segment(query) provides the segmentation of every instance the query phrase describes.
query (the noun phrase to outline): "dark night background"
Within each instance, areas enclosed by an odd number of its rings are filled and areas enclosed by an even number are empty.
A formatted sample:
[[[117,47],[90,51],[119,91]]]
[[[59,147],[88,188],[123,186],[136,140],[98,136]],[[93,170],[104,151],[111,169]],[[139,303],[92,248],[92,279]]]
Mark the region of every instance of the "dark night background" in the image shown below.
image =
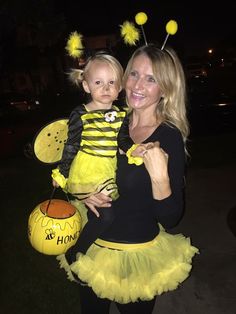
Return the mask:
[[[15,90],[37,94],[53,89],[60,92],[66,88],[68,83],[64,75],[72,65],[74,66],[76,62],[68,57],[65,50],[66,41],[71,32],[76,30],[84,36],[85,46],[95,48],[95,36],[104,36],[106,39],[97,39],[96,49],[109,45],[115,55],[125,67],[128,57],[134,48],[126,47],[120,37],[120,25],[126,20],[133,21],[136,14],[142,11],[147,14],[148,20],[144,27],[148,43],[154,41],[162,44],[166,36],[165,25],[171,18],[178,22],[178,32],[173,36],[169,36],[168,44],[174,47],[185,64],[189,62],[190,57],[200,58],[206,61],[209,57],[208,49],[213,49],[212,59],[230,58],[235,60],[236,51],[236,26],[234,19],[236,6],[235,2],[226,0],[217,5],[214,1],[131,1],[93,1],[95,2],[68,0],[20,0],[1,0],[0,13],[0,91]],[[144,43],[141,37],[140,44]],[[27,81],[23,87],[23,81]]]
[[[67,0],[1,0],[0,12],[0,119],[4,135],[0,137],[8,144],[13,138],[8,135],[22,133],[23,115],[29,130],[25,130],[25,135],[15,141],[20,146],[24,145],[42,125],[54,118],[68,115],[78,102],[84,101],[84,93],[70,83],[67,75],[71,67],[78,67],[78,61],[69,57],[65,49],[66,42],[71,32],[76,30],[83,35],[83,41],[87,52],[103,49],[107,49],[117,57],[124,67],[135,47],[126,46],[120,36],[120,25],[125,21],[135,21],[135,15],[139,12],[145,12],[149,18],[144,26],[147,42],[154,42],[163,43],[166,36],[165,25],[171,18],[178,22],[178,30],[174,37],[170,35],[167,44],[175,48],[182,62],[186,72],[188,99],[188,109],[192,134],[198,126],[199,115],[205,127],[204,132],[210,124],[221,132],[221,125],[234,125],[236,93],[235,85],[236,75],[236,24],[234,20],[236,6],[235,2],[226,0],[219,4],[212,1],[119,1],[100,1],[96,2]],[[6,119],[3,107],[10,104],[11,108],[26,104],[26,112],[21,115],[17,132],[14,125],[9,130],[9,124],[14,124],[12,116]],[[37,103],[37,124],[32,124],[34,112],[28,108],[33,108],[32,103]],[[196,68],[197,73],[189,70],[190,66]],[[139,44],[144,44],[142,35]],[[211,48],[213,53],[208,53]],[[220,104],[231,104],[226,106]]]
[[[39,163],[32,157],[32,142],[36,133],[42,126],[56,118],[67,117],[72,108],[83,100],[81,92],[69,84],[67,73],[70,68],[77,65],[77,61],[70,60],[65,51],[66,41],[70,33],[75,30],[83,34],[89,49],[110,48],[125,66],[132,50],[122,43],[119,36],[119,25],[126,20],[132,21],[138,12],[143,11],[148,15],[148,20],[144,27],[148,41],[164,42],[165,35],[165,25],[172,18],[178,22],[179,31],[168,39],[168,44],[174,47],[182,60],[185,69],[192,64],[197,65],[197,72],[186,71],[188,98],[187,106],[191,130],[187,144],[190,155],[188,159],[186,178],[186,206],[184,218],[172,233],[182,233],[191,238],[193,244],[199,248],[201,254],[195,258],[191,275],[176,291],[167,293],[158,298],[154,313],[163,314],[235,314],[236,302],[235,294],[236,288],[235,274],[236,256],[236,211],[235,188],[236,164],[236,87],[236,32],[235,13],[236,5],[234,1],[186,1],[148,0],[144,1],[18,0],[0,0],[0,138],[1,246],[2,265],[0,314],[80,314],[80,303],[78,287],[67,280],[64,272],[59,267],[55,257],[42,254],[33,249],[28,238],[28,218],[35,206],[50,197],[52,189],[50,175],[52,166]],[[64,198],[63,192],[58,192],[57,198]],[[110,314],[118,314],[113,306]],[[208,48],[213,48],[213,53],[209,55]]]
[[[14,36],[18,27],[23,25],[31,30],[37,38],[37,44],[46,46],[53,43],[63,42],[71,31],[76,30],[80,31],[84,36],[119,33],[119,25],[126,20],[134,21],[134,16],[141,11],[145,12],[148,16],[148,20],[144,27],[148,41],[153,40],[163,42],[165,35],[165,25],[171,19],[175,19],[178,23],[179,28],[177,33],[170,39],[170,43],[179,47],[184,55],[202,55],[210,48],[224,49],[236,46],[236,38],[235,34],[236,28],[234,21],[236,7],[235,2],[226,0],[218,4],[214,1],[167,1],[163,0],[159,1],[100,1],[92,3],[88,1],[60,0],[25,0],[19,1],[15,0],[7,1],[1,0],[0,16],[1,30],[0,37],[2,50],[9,41],[14,44]]]
[[[133,20],[137,13],[142,11],[146,13],[148,17],[148,21],[144,26],[146,34],[148,40],[156,40],[162,42],[165,37],[165,25],[171,18],[177,21],[179,29],[174,38],[169,41],[174,45],[178,44],[185,54],[192,55],[200,55],[206,53],[207,49],[216,47],[220,48],[222,45],[229,46],[236,46],[236,39],[235,35],[236,27],[234,22],[236,5],[234,1],[221,1],[219,5],[214,1],[163,1],[100,1],[94,4],[82,3],[78,1],[59,1],[59,6],[64,13],[66,18],[70,24],[70,27],[81,30],[82,33],[92,34],[112,32],[117,32],[118,26],[125,20]]]

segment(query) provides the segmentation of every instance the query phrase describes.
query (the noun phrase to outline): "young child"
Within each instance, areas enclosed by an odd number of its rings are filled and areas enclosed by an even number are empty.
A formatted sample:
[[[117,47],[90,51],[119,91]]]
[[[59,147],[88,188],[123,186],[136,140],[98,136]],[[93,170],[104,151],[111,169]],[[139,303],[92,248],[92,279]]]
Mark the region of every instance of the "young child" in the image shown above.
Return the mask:
[[[118,197],[118,192],[116,184],[116,155],[118,147],[126,153],[132,151],[135,146],[128,134],[128,120],[126,111],[114,106],[113,103],[117,98],[122,88],[123,69],[119,62],[113,56],[106,54],[98,53],[88,59],[83,71],[79,70],[75,70],[71,72],[71,77],[78,86],[82,83],[84,91],[91,96],[91,100],[85,105],[80,105],[73,110],[69,119],[68,138],[64,148],[62,158],[57,169],[52,170],[53,186],[60,186],[67,192],[71,194],[79,200],[83,200],[93,194],[100,192],[110,195],[113,200]],[[114,214],[110,208],[102,208],[98,210],[99,217],[90,212],[88,221],[84,227],[76,244],[72,249],[85,254],[90,245],[95,241],[106,227],[111,224],[114,218]],[[69,251],[66,256],[69,263],[74,262],[70,260]]]

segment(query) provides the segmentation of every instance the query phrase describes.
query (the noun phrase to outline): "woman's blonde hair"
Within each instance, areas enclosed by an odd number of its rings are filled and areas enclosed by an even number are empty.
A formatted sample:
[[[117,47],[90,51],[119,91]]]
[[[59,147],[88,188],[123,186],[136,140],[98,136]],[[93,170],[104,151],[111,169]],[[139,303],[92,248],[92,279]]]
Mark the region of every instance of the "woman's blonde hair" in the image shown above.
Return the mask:
[[[69,77],[72,82],[78,86],[81,86],[82,81],[85,80],[88,72],[92,63],[92,62],[97,61],[103,62],[107,64],[111,67],[114,72],[116,77],[117,83],[120,86],[122,86],[123,70],[123,68],[120,63],[116,58],[111,55],[102,52],[98,52],[93,56],[88,58],[87,62],[85,64],[83,69],[72,69],[69,74]]]
[[[152,64],[153,74],[163,93],[163,95],[157,107],[157,113],[160,117],[162,121],[176,126],[181,132],[184,142],[186,142],[189,132],[189,127],[186,110],[186,86],[184,70],[180,61],[176,53],[173,49],[167,47],[162,50],[153,44],[149,44],[149,45],[138,48],[133,54],[128,63],[124,74],[123,83],[125,87],[129,75],[135,58],[140,55],[146,55],[150,60]]]

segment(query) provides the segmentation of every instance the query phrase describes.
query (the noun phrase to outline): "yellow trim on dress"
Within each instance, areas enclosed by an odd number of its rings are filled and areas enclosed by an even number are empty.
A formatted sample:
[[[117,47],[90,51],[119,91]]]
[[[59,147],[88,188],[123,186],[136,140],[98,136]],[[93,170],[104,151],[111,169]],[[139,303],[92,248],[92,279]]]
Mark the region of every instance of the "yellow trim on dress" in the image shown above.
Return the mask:
[[[96,244],[103,247],[110,249],[125,250],[141,248],[147,247],[154,244],[155,243],[155,239],[147,242],[139,243],[121,243],[106,241],[101,239],[97,239],[95,242],[95,244]]]

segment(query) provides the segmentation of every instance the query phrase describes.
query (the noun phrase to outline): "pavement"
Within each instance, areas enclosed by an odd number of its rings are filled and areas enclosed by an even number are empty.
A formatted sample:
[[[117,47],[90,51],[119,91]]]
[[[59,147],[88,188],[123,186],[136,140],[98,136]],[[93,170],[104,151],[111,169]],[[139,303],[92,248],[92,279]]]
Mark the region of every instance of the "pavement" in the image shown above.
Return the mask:
[[[158,297],[153,314],[236,314],[236,186],[235,182],[236,172],[236,131],[222,134],[196,136],[189,141],[191,158],[189,162],[186,183],[186,208],[184,217],[178,226],[171,231],[181,233],[191,238],[192,243],[199,248],[200,254],[194,257],[192,271],[190,277],[175,291],[166,293]],[[0,167],[1,209],[1,249],[2,257],[1,262],[2,268],[0,314],[80,314],[79,308],[80,304],[78,287],[67,280],[64,272],[59,268],[54,256],[42,254],[33,249],[28,240],[27,232],[29,215],[36,206],[43,201],[49,199],[51,192],[50,172],[52,166],[46,166],[36,161],[19,156],[2,161]],[[119,314],[113,303],[110,314]]]

